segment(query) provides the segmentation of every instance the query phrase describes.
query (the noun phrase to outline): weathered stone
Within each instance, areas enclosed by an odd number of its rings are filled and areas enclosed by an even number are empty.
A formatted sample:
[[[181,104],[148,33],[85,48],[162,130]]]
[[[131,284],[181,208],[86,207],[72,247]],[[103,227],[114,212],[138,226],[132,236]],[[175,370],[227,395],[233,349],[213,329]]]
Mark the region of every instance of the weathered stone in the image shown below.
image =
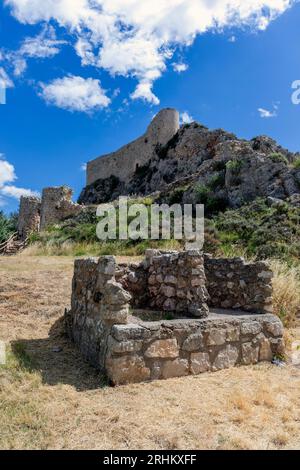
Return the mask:
[[[216,358],[213,364],[212,370],[214,371],[223,369],[231,367],[233,367],[237,362],[239,354],[237,347],[230,345],[228,345],[218,353]]]
[[[242,344],[242,361],[244,365],[254,364],[258,362],[259,356],[259,346],[253,343],[249,342],[247,343]]]
[[[266,339],[263,335],[260,339],[259,337],[259,361],[265,361],[269,362],[272,361],[273,355],[270,343],[267,338]]]
[[[239,341],[240,337],[240,327],[238,326],[231,326],[226,329],[226,341],[229,342],[235,342]]]
[[[174,360],[170,361],[165,361],[162,365],[162,377],[165,379],[176,377],[187,376],[189,373],[189,364],[188,360],[178,358]]]
[[[110,336],[108,340],[108,351],[112,354],[121,354],[133,352],[137,352],[141,350],[143,343],[143,341],[139,340],[121,341],[121,342],[117,341],[112,337]]]
[[[261,327],[260,323],[253,321],[249,321],[251,322],[246,322],[242,323],[241,328],[241,334],[244,335],[256,335],[261,332],[262,327]]]
[[[177,283],[177,278],[175,276],[171,275],[167,275],[166,277],[165,275],[164,282],[167,284],[176,285]]]
[[[43,189],[41,204],[41,211],[40,230],[44,230],[48,227],[62,221],[71,216],[76,216],[85,209],[81,206],[72,202],[72,190],[65,186],[60,187],[52,187]]]
[[[136,355],[131,356],[123,356],[116,358],[108,358],[106,362],[107,375],[113,384],[118,385],[133,383],[149,380],[150,376],[150,369],[146,367],[144,360],[140,357]]]
[[[173,287],[166,285],[162,285],[160,289],[160,292],[168,298],[174,297],[176,292],[174,287]]]
[[[200,352],[196,353],[192,353],[191,356],[191,373],[196,375],[210,370],[211,368],[210,360],[209,358],[209,354]]]
[[[274,316],[274,320],[271,322],[267,322],[265,323],[265,327],[266,331],[272,335],[272,336],[277,337],[282,336],[283,332],[283,328],[282,324],[279,319],[277,321],[275,317]]]
[[[207,345],[212,346],[219,345],[223,345],[226,341],[226,330],[217,328],[214,328],[210,330],[209,335],[207,341]]]
[[[191,352],[192,351],[197,351],[204,347],[203,335],[200,333],[196,333],[191,335],[184,341],[184,342],[182,346],[182,350]]]
[[[173,358],[178,357],[179,353],[178,345],[176,339],[168,339],[164,340],[158,340],[154,342],[147,348],[145,352],[145,356],[149,358]]]
[[[146,339],[150,337],[151,336],[151,332],[147,329],[139,325],[135,324],[129,324],[125,325],[114,325],[112,328],[111,333],[114,338],[119,341],[125,341],[133,339],[133,340]]]

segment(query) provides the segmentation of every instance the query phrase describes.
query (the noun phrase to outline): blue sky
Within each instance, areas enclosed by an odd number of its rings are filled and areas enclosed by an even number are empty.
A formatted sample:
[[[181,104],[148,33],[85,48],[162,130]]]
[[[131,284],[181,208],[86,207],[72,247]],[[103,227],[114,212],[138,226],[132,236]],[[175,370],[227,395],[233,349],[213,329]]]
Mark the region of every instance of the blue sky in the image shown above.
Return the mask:
[[[46,186],[66,184],[74,188],[76,198],[85,183],[85,174],[81,167],[86,161],[116,149],[144,132],[152,116],[163,107],[176,107],[185,119],[192,118],[212,128],[222,127],[248,139],[260,134],[268,134],[293,151],[300,150],[300,106],[291,104],[292,83],[300,77],[300,3],[296,2],[288,9],[286,0],[212,0],[159,0],[140,0],[138,10],[136,0],[97,0],[103,10],[93,9],[88,0],[43,0],[8,0],[0,5],[0,80],[7,85],[6,104],[0,107],[0,206],[7,212],[17,209],[19,195],[31,191],[39,192]],[[226,9],[227,5],[234,7],[230,15]]]

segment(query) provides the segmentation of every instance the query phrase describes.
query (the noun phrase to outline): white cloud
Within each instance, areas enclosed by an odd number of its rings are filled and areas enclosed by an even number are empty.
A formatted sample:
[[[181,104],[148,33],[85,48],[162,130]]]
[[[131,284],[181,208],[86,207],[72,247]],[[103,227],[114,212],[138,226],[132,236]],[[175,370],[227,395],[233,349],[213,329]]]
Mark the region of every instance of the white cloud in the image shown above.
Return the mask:
[[[229,42],[234,43],[236,42],[236,36],[232,35],[228,40]]]
[[[180,116],[180,124],[188,124],[194,121],[193,117],[190,115],[189,114],[189,113],[185,111],[186,112],[181,113]]]
[[[3,67],[0,67],[0,88],[10,88],[14,87],[14,85],[12,81]]]
[[[160,101],[159,100],[154,94],[152,91],[152,82],[148,80],[144,80],[146,81],[141,81],[137,86],[134,92],[130,95],[133,100],[140,99],[144,100],[154,105],[159,105]]]
[[[85,79],[81,77],[71,75],[66,77],[52,81],[48,84],[42,83],[40,84],[41,88],[40,96],[49,104],[71,111],[76,111],[89,112],[101,108],[107,107],[110,103],[110,99],[105,94],[105,90],[102,89],[100,81],[95,79],[89,78]]]
[[[173,65],[173,70],[178,73],[181,73],[186,71],[187,69],[188,71],[188,65],[184,63],[175,63],[171,64]]]
[[[29,189],[21,188],[11,184],[13,182],[17,179],[14,166],[6,160],[4,159],[4,155],[0,152],[0,206],[6,205],[6,201],[5,197],[10,197],[18,199],[22,196],[40,195],[35,191]]]
[[[0,194],[4,196],[13,197],[11,198],[20,199],[22,195],[23,196],[39,196],[39,192],[33,191],[29,189],[21,188],[12,185],[8,185],[1,188],[0,189]]]
[[[87,163],[83,163],[80,168],[81,170],[81,171],[85,172],[87,169]]]
[[[263,108],[258,108],[258,111],[261,118],[266,118],[266,119],[270,118],[274,118],[277,117],[278,113],[278,105],[276,104],[277,105],[273,105],[273,109],[271,110],[270,110]]]
[[[24,73],[27,67],[27,58],[52,58],[60,52],[60,47],[67,41],[57,40],[55,29],[51,26],[45,25],[37,36],[33,37],[26,37],[23,41],[19,49],[15,51],[10,51],[2,50],[0,60],[4,61],[8,67],[12,68],[14,75],[18,77]]]
[[[210,30],[223,32],[225,27],[247,27],[264,31],[270,22],[299,0],[171,0],[101,0],[42,0],[5,0],[6,5],[10,6],[13,15],[22,23],[34,24],[40,22],[56,21],[59,26],[65,28],[73,39],[75,49],[82,61],[82,65],[92,65],[106,70],[113,75],[131,76],[137,79],[138,83],[135,91],[131,95],[133,99],[140,98],[157,105],[159,101],[153,92],[153,84],[164,72],[177,47],[188,46],[192,44],[197,35],[202,34]]]
[[[16,176],[14,166],[2,158],[5,156],[2,153],[0,156],[0,188],[7,183],[10,183],[16,180]]]
[[[23,42],[18,53],[22,56],[34,58],[43,58],[52,57],[56,55],[60,52],[60,46],[67,43],[65,42],[67,41],[57,40],[56,35],[55,29],[51,26],[45,26],[42,30],[40,34],[34,37],[27,37]]]

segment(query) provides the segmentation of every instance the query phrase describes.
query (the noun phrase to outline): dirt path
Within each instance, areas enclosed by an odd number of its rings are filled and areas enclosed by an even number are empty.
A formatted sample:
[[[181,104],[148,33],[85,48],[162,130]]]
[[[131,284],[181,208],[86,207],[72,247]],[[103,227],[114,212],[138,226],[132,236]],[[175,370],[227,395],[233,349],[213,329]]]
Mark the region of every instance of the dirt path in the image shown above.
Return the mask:
[[[178,448],[221,449],[283,449],[300,447],[300,369],[290,366],[279,368],[266,363],[253,367],[231,369],[212,374],[113,388],[106,387],[102,377],[93,369],[83,362],[76,350],[64,336],[61,319],[65,307],[69,307],[73,261],[69,258],[39,258],[20,256],[12,258],[0,258],[0,340],[5,341],[9,351],[6,366],[0,366],[0,413],[1,417],[0,448],[139,449],[174,449]],[[295,329],[295,339],[300,336]]]

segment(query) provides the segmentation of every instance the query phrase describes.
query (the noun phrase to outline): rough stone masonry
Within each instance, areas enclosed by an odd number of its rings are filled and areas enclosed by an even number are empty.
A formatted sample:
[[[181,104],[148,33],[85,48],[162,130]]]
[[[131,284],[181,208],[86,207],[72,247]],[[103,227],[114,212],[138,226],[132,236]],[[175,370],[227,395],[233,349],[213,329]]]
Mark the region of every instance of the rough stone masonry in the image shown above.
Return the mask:
[[[165,314],[162,311],[150,311],[151,300],[160,295],[159,291],[154,294],[151,290],[153,285],[149,280],[155,271],[155,276],[162,276],[163,282],[159,279],[158,285],[169,285],[168,272],[161,269],[160,273],[156,267],[165,265],[166,256],[174,257],[174,253],[148,253],[145,260],[137,265],[117,265],[114,256],[76,260],[73,281],[71,311],[66,311],[65,320],[67,333],[77,345],[85,359],[106,374],[111,383],[116,385],[197,374],[208,371],[216,371],[233,366],[254,364],[260,361],[271,361],[273,357],[284,354],[283,329],[281,321],[271,313],[267,313],[270,308],[269,301],[270,272],[266,263],[243,263],[244,282],[256,275],[259,282],[260,296],[265,295],[265,299],[260,298],[260,303],[252,302],[252,314],[236,309],[228,310],[208,309],[207,303],[216,303],[214,298],[209,300],[205,289],[197,291],[205,279],[205,273],[199,268],[202,259],[202,269],[206,267],[201,253],[187,252],[180,255],[177,259],[182,261],[181,269],[173,271],[174,278],[171,283],[175,291],[171,297],[174,301],[174,319],[168,320],[163,316],[170,313],[169,304],[165,307]],[[194,312],[186,308],[185,312],[176,313],[176,303],[182,300],[175,295],[183,277],[188,285],[186,297],[195,296],[203,314],[200,318],[193,315],[199,315],[198,307]],[[195,259],[199,273],[199,283],[191,284],[190,257]],[[133,308],[137,306],[145,305],[144,311],[151,312],[151,321],[142,320],[141,312]],[[231,267],[225,263],[223,270],[224,275],[231,273]],[[241,297],[245,291],[244,286],[237,286]],[[211,287],[209,282],[207,286],[208,293]],[[141,281],[141,286],[133,287]],[[224,271],[229,266],[228,273]]]

